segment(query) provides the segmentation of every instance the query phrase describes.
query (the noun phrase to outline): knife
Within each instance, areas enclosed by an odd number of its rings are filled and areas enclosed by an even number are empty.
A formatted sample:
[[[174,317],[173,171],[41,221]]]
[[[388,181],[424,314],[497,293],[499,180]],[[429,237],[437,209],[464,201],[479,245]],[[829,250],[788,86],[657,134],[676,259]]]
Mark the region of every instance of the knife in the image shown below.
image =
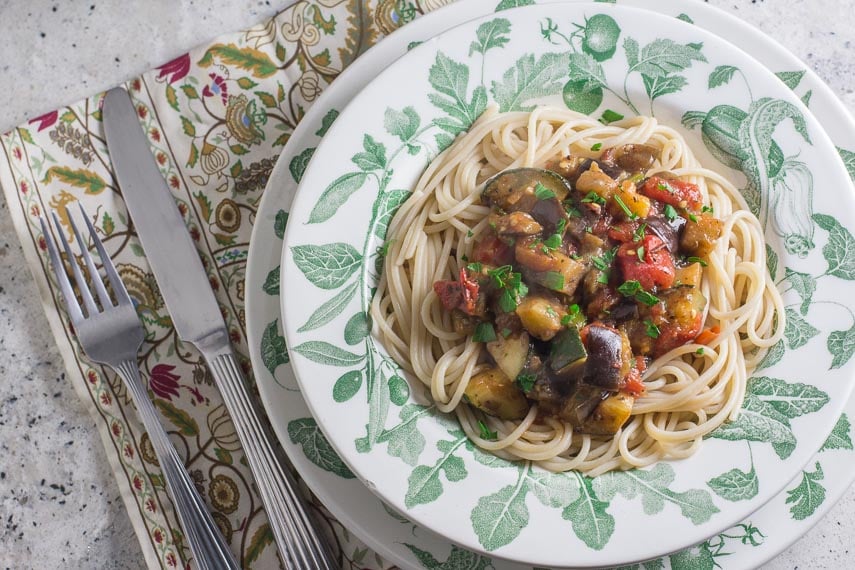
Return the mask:
[[[274,445],[270,432],[262,423],[259,408],[250,395],[244,378],[231,347],[225,323],[199,256],[179,211],[154,158],[130,96],[123,88],[114,88],[105,95],[102,114],[109,154],[121,192],[177,333],[181,340],[193,344],[203,355],[234,424],[253,475],[283,562],[288,569],[337,569],[330,549],[313,523],[292,476]]]

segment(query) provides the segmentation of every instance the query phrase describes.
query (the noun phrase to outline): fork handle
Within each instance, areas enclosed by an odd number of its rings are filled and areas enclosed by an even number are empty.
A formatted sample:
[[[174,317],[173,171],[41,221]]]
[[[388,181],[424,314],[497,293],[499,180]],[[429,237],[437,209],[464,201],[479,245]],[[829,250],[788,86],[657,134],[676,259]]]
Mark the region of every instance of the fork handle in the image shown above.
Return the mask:
[[[227,348],[212,354],[202,351],[222,395],[235,427],[251,469],[255,475],[255,481],[271,525],[285,568],[297,570],[310,569],[325,570],[337,570],[339,566],[326,542],[313,523],[305,503],[298,492],[296,481],[273,446],[271,432],[261,423],[259,411],[250,397],[245,380],[231,349]]]
[[[158,459],[167,489],[174,502],[175,508],[197,566],[202,570],[241,569],[239,565],[188,474],[181,459],[169,439],[161,423],[157,412],[143,387],[136,361],[127,360],[115,367],[128,387]]]

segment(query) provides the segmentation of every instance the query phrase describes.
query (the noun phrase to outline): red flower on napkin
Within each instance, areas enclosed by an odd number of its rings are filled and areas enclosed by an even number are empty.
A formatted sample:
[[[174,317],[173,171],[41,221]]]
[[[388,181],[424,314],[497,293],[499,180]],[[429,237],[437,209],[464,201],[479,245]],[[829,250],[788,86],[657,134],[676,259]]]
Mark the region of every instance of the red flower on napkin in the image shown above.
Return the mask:
[[[43,130],[52,126],[56,121],[58,117],[58,111],[55,110],[53,111],[38,117],[32,119],[27,123],[30,124],[39,123],[38,130],[39,132]]]
[[[152,368],[149,383],[152,390],[156,395],[171,401],[172,396],[179,396],[178,383],[181,377],[171,372],[175,367],[170,365],[162,364],[158,364]]]
[[[159,72],[156,79],[162,79],[167,78],[168,83],[171,84],[183,78],[189,73],[190,65],[190,58],[189,54],[185,54],[157,68]]]

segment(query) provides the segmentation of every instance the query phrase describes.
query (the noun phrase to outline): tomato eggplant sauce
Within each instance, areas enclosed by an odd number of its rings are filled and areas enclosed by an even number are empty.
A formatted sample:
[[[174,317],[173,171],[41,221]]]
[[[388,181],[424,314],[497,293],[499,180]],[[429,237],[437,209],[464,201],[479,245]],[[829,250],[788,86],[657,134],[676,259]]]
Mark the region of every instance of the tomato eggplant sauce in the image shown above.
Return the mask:
[[[480,234],[456,279],[434,282],[434,290],[457,330],[484,344],[483,366],[466,387],[465,400],[483,412],[507,420],[521,420],[536,403],[539,415],[569,422],[577,432],[608,436],[617,432],[630,416],[635,399],[644,395],[642,376],[648,362],[711,331],[702,331],[707,302],[700,288],[705,266],[723,225],[704,201],[699,187],[663,172],[648,175],[660,153],[657,148],[640,143],[605,149],[597,159],[570,155],[548,162],[543,169],[525,168],[504,171],[486,182],[480,201],[490,207],[488,229]]]

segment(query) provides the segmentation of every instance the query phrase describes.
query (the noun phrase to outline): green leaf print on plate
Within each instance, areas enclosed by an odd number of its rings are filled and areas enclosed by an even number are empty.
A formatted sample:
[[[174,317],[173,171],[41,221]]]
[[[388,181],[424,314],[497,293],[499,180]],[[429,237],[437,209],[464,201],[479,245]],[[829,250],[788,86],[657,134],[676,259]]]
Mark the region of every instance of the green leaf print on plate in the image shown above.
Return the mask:
[[[363,256],[351,245],[344,243],[334,243],[321,246],[309,245],[292,247],[292,251],[296,265],[310,282],[321,289],[333,290],[339,288],[358,271]]]
[[[275,374],[275,370],[279,365],[288,363],[290,361],[285,340],[283,336],[279,334],[278,327],[278,319],[272,320],[265,329],[261,339],[261,356],[265,367],[271,374]]]
[[[798,486],[788,491],[787,504],[792,504],[790,511],[793,517],[797,520],[801,520],[805,519],[813,514],[825,498],[826,492],[825,488],[819,482],[824,479],[824,474],[820,462],[815,463],[814,471],[804,471],[802,481]]]
[[[319,428],[314,418],[304,418],[290,421],[288,425],[288,433],[292,442],[300,445],[308,459],[323,470],[336,474],[345,479],[351,479],[356,477],[334,451]]]

